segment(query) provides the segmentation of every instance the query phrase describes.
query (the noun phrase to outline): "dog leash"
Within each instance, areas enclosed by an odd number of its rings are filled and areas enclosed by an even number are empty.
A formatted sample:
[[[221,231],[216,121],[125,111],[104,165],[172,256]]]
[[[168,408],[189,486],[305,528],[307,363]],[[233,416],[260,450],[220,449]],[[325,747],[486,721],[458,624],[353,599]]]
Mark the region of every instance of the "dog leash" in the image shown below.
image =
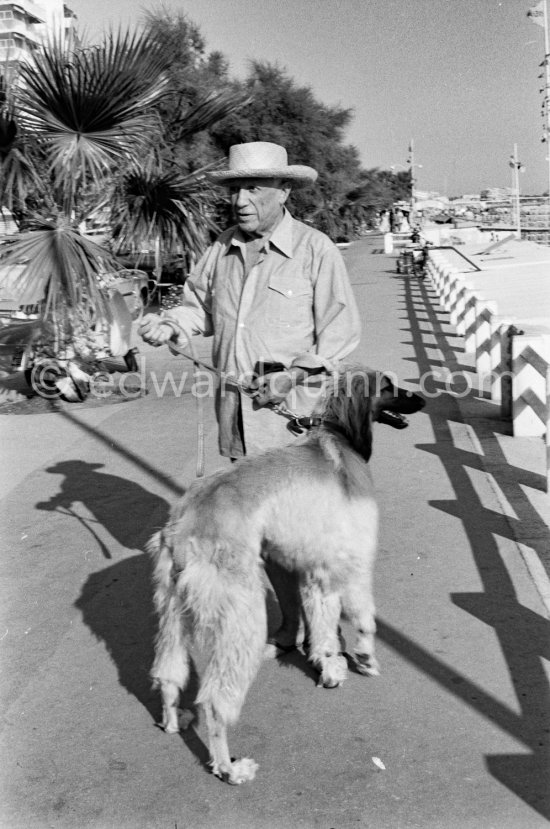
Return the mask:
[[[192,341],[178,321],[171,317],[162,317],[163,323],[169,325],[176,335],[183,334],[187,339],[192,353],[189,353],[183,348],[171,340],[168,345],[172,351],[192,361],[194,368],[194,380],[196,385],[198,378],[198,368],[203,368],[213,373],[225,382],[234,386],[248,397],[253,397],[253,390],[232,375],[217,368],[211,364],[197,358]],[[324,424],[330,427],[331,423],[318,416],[299,416],[282,403],[268,404],[272,411],[286,418],[289,422],[289,429],[296,436]],[[204,409],[202,398],[196,394],[197,406],[197,455],[196,478],[203,477],[205,468]],[[377,421],[399,430],[408,427],[408,421],[403,415],[384,410],[379,413]]]
[[[249,397],[253,397],[253,390],[229,373],[221,370],[207,362],[197,358],[192,341],[178,321],[171,317],[166,316],[162,318],[162,323],[170,326],[176,335],[183,334],[187,339],[191,354],[172,340],[168,344],[170,350],[192,361],[194,368],[194,381],[196,386],[198,379],[198,372],[201,367],[213,373],[226,383],[234,386],[242,393]],[[205,468],[205,450],[204,407],[202,398],[199,394],[195,395],[197,403],[197,455],[196,474],[197,478],[203,477]],[[316,418],[300,417],[281,403],[270,403],[269,406],[272,411],[290,420],[290,429],[296,435],[315,425],[312,421],[321,419]]]

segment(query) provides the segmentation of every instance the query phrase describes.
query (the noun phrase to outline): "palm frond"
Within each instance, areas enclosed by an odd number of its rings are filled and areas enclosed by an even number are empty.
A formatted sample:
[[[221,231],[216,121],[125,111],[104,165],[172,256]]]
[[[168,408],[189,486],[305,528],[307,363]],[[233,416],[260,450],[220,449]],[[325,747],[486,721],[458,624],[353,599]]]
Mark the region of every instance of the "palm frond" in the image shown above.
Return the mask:
[[[32,154],[28,152],[28,146],[18,124],[12,101],[3,89],[2,95],[3,101],[0,107],[0,203],[12,210],[14,202],[23,203],[29,191],[41,188],[41,178],[33,161]]]
[[[197,257],[205,247],[207,231],[216,229],[204,209],[206,184],[202,175],[198,173],[185,176],[177,171],[163,172],[152,164],[135,165],[122,178],[113,199],[111,218],[114,239],[120,248],[127,247],[139,248],[155,239],[161,239],[165,251],[176,250],[178,246],[183,246],[187,252]]]
[[[116,268],[116,263],[110,253],[72,228],[61,224],[42,222],[40,229],[30,230],[19,235],[14,241],[7,243],[0,248],[0,264],[7,275],[11,271],[18,273],[17,282],[13,284],[18,297],[31,294],[44,299],[44,317],[88,314],[90,319],[94,318],[98,310],[105,309],[105,296],[100,286],[99,274]]]
[[[0,198],[2,204],[11,210],[15,202],[23,203],[30,190],[40,190],[42,186],[42,181],[30,157],[19,147],[15,146],[0,160]]]
[[[241,91],[223,90],[218,92],[212,92],[205,96],[196,104],[178,117],[173,124],[175,140],[180,141],[186,137],[202,130],[206,129],[235,111],[249,104],[254,99],[250,96],[246,95]]]
[[[170,79],[164,73],[167,57],[146,34],[107,35],[102,45],[70,52],[59,40],[47,43],[32,62],[21,69],[23,84],[17,96],[18,108],[26,127],[40,137],[46,146],[49,164],[59,180],[69,181],[77,175],[83,181],[87,176],[97,184],[115,161],[134,156],[150,144],[155,130],[155,116],[149,109],[166,91]]]

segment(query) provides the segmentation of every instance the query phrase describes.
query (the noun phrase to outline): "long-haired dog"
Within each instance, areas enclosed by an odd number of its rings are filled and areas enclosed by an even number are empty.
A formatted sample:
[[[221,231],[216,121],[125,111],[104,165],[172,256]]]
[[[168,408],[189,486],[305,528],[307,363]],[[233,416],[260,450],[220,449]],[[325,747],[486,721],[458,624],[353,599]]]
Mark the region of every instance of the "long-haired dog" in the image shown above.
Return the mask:
[[[333,688],[344,681],[348,662],[340,652],[339,623],[342,612],[355,630],[354,658],[357,670],[366,675],[379,674],[374,652],[375,611],[372,593],[372,578],[377,542],[377,510],[368,464],[372,448],[372,421],[381,420],[399,427],[407,423],[401,415],[418,411],[425,403],[420,396],[397,388],[386,375],[363,369],[349,369],[340,374],[324,398],[319,416],[311,418],[309,433],[291,445],[246,459],[193,485],[175,509],[166,528],[153,539],[150,547],[155,557],[155,603],[160,619],[152,677],[162,694],[164,730],[170,734],[179,731],[177,704],[189,677],[190,648],[194,643],[206,654],[207,662],[196,701],[204,711],[213,773],[235,785],[253,779],[258,765],[250,758],[231,760],[227,739],[227,726],[236,723],[247,692],[258,670],[266,646],[267,622],[262,568],[265,557],[298,574],[302,607],[307,627],[309,659],[320,673],[320,684]]]

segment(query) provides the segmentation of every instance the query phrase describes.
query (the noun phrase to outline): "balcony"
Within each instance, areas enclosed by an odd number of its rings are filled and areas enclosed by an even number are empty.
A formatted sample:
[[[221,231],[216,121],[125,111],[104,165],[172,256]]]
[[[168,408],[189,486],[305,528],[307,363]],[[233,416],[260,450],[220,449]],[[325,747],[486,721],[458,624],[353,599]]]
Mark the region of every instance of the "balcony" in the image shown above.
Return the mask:
[[[29,62],[32,58],[32,50],[29,48],[23,48],[18,46],[4,45],[0,41],[0,63],[3,67],[24,62]]]
[[[33,24],[21,19],[15,18],[11,18],[7,19],[0,19],[0,34],[5,33],[14,34],[31,41],[37,45],[41,43],[41,39],[37,34],[33,27]]]
[[[43,7],[27,0],[19,0],[15,3],[5,5],[10,5],[15,9],[19,9],[27,15],[30,23],[44,23],[47,19],[47,12]]]

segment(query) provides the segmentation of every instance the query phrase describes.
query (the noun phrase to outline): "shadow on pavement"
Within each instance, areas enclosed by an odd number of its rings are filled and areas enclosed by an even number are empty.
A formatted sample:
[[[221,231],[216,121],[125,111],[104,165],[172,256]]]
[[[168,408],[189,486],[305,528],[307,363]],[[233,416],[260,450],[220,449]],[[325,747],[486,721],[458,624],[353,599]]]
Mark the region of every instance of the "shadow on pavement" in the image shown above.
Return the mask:
[[[75,605],[80,610],[84,622],[96,638],[104,643],[111,658],[117,668],[119,684],[142,704],[156,724],[161,720],[160,692],[152,688],[149,674],[154,658],[154,644],[157,628],[156,615],[153,603],[152,560],[148,554],[143,553],[119,562],[89,576]],[[210,772],[208,750],[198,733],[199,715],[195,702],[199,687],[199,677],[192,659],[190,680],[180,699],[179,707],[192,713],[195,719],[189,727],[180,732],[183,742],[203,767]],[[298,650],[281,658],[281,664],[298,668],[311,678],[317,676],[303,655]],[[269,631],[274,633],[280,622],[280,614],[277,601],[269,590],[266,597]]]
[[[157,630],[156,616],[153,601],[152,572],[152,560],[148,554],[144,553],[119,562],[97,573],[91,574],[85,583],[75,605],[81,611],[83,620],[96,638],[104,643],[111,658],[117,668],[119,684],[147,710],[155,724],[161,721],[162,715],[159,691],[153,689],[149,674],[154,658],[154,643]],[[206,766],[209,758],[208,750],[192,725],[180,734],[190,751],[202,765]],[[193,663],[189,683],[181,697],[180,707],[195,713],[195,700],[199,684]]]
[[[169,506],[165,500],[151,493],[136,483],[125,478],[99,471],[105,465],[75,459],[60,462],[45,469],[49,473],[64,476],[58,493],[46,501],[36,503],[36,509],[62,512],[78,521],[94,538],[106,559],[112,558],[111,553],[94,528],[94,524],[102,526],[125,548],[143,549],[153,532],[165,524],[169,513]],[[94,518],[82,517],[74,509],[80,502]]]
[[[455,672],[398,632],[381,622],[379,635],[429,676],[525,745],[527,753],[486,756],[487,767],[493,776],[546,818],[550,817],[550,796],[548,784],[550,777],[549,735],[550,731],[550,688],[541,659],[550,657],[550,621],[520,604],[495,536],[516,539],[523,524],[529,527],[530,542],[543,562],[550,546],[550,531],[520,488],[525,479],[525,471],[519,469],[513,477],[504,456],[494,459],[498,444],[493,434],[502,430],[503,423],[476,416],[467,422],[481,445],[491,439],[491,473],[504,495],[513,506],[516,519],[484,507],[468,473],[469,468],[482,468],[480,455],[455,448],[449,423],[463,421],[456,397],[440,388],[428,375],[434,364],[423,341],[423,326],[426,322],[447,367],[452,371],[460,370],[454,348],[432,303],[438,301],[428,286],[415,280],[403,279],[404,299],[420,376],[410,380],[416,382],[426,376],[425,391],[438,402],[425,410],[431,418],[436,443],[417,447],[437,455],[455,491],[460,496],[455,500],[431,502],[431,506],[459,518],[466,532],[484,590],[479,593],[450,595],[456,605],[494,629],[513,685],[521,713],[517,713]],[[534,481],[532,475],[528,475],[530,485],[544,486],[544,480]],[[469,402],[467,395],[464,399],[468,406],[483,406],[483,401]]]
[[[153,604],[152,563],[149,554],[141,553],[116,563],[88,577],[75,604],[87,626],[98,640],[103,641],[117,669],[120,684],[142,704],[156,723],[162,718],[159,693],[152,689],[149,674],[153,661],[156,630],[156,616]],[[50,473],[64,476],[57,494],[46,501],[35,504],[37,509],[58,510],[78,520],[94,538],[105,558],[112,559],[112,554],[93,525],[104,527],[123,547],[143,550],[153,533],[167,523],[170,507],[166,501],[130,480],[100,471],[104,465],[75,459],[60,462],[46,469]],[[75,415],[62,411],[63,416],[161,483],[174,495],[182,496],[184,491],[180,484],[116,441],[108,434],[83,422]],[[189,750],[206,769],[209,758],[208,751],[193,724],[180,733]],[[189,684],[181,696],[180,707],[197,715],[194,702],[200,685],[194,664]],[[280,658],[281,665],[297,667],[309,677],[316,677],[304,655],[297,651]],[[280,623],[280,611],[275,598],[269,589],[266,595],[269,632],[274,633]],[[82,503],[93,519],[81,517],[73,507]]]

